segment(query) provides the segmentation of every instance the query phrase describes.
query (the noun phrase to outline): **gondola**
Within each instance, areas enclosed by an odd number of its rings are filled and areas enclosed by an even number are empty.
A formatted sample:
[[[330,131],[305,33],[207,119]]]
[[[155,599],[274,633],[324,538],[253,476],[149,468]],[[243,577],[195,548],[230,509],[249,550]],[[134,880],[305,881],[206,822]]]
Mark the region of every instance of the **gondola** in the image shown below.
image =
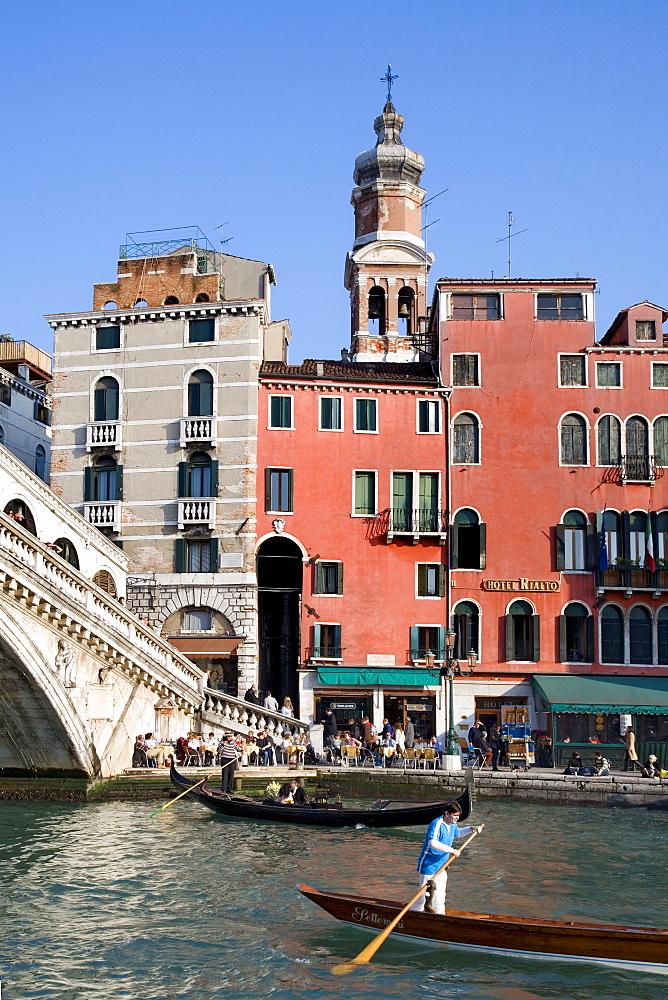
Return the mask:
[[[642,927],[528,918],[453,910],[448,910],[445,916],[409,911],[402,919],[393,933],[422,941],[486,953],[601,963],[619,969],[668,974],[668,930]],[[393,901],[366,898],[341,892],[320,891],[302,883],[296,887],[304,895],[337,919],[379,933],[399,912],[405,904]]]
[[[427,824],[442,814],[444,802],[426,803],[417,803],[383,800],[365,808],[347,808],[335,803],[312,804],[307,807],[298,807],[260,800],[241,795],[228,794],[209,787],[205,784],[193,790],[189,796],[216,812],[229,817],[264,820],[305,825],[332,827],[354,827],[358,825],[375,828],[383,828]],[[461,820],[466,819],[471,814],[473,794],[473,778],[470,769],[465,773],[466,787],[456,799],[461,809]],[[197,780],[192,780],[179,773],[172,757],[170,769],[170,778],[174,786],[182,792],[197,784]]]

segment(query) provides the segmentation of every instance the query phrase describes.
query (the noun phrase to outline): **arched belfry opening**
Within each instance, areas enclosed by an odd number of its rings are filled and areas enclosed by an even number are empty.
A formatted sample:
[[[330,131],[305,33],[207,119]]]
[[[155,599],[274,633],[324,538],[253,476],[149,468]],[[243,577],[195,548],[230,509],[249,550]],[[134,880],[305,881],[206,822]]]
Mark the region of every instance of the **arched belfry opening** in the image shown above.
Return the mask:
[[[386,301],[384,289],[377,285],[371,288],[368,298],[368,327],[369,333],[378,336],[384,336],[386,332]]]
[[[296,542],[284,537],[277,536],[268,539],[261,544],[257,557],[259,620],[259,689],[264,692],[270,689],[281,704],[284,697],[290,696],[297,715],[298,703],[298,673],[300,641],[300,605],[303,570],[302,552]]]
[[[415,331],[414,318],[414,309],[415,295],[412,288],[405,286],[400,291],[398,297],[398,331],[401,336],[411,337]]]

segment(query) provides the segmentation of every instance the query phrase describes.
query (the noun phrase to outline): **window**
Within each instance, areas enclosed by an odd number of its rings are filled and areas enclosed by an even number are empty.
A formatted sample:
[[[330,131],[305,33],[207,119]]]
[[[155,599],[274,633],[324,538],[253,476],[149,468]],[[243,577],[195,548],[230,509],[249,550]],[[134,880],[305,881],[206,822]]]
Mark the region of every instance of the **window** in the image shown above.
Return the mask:
[[[182,631],[211,631],[213,623],[211,610],[204,608],[190,608],[183,612]]]
[[[516,601],[510,606],[506,619],[506,660],[511,661],[521,661],[538,662],[540,658],[539,616],[533,613],[531,605],[525,601]]]
[[[118,465],[111,456],[101,456],[96,462],[94,466],[88,467],[84,470],[85,481],[84,486],[84,498],[86,502],[113,502],[122,499],[122,467]]]
[[[46,481],[46,449],[41,445],[37,445],[35,452],[35,473],[41,480]]]
[[[454,648],[454,658],[460,660],[466,660],[469,652],[474,651],[480,659],[479,640],[479,609],[475,603],[468,601],[461,601],[455,607],[453,613],[453,625],[456,636]]]
[[[421,563],[417,563],[417,597],[434,597],[439,598],[445,596],[445,568],[442,564]]]
[[[36,527],[33,515],[30,509],[22,500],[17,499],[13,499],[4,507],[4,513],[13,519],[29,532],[34,535],[37,535]]]
[[[626,421],[626,449],[624,475],[627,480],[644,482],[649,480],[652,471],[649,455],[649,427],[647,422],[643,417],[633,416]]]
[[[660,467],[668,467],[668,417],[662,416],[655,420],[653,429],[654,439],[654,450],[655,464]]]
[[[610,510],[606,510],[602,517],[602,525],[606,538],[606,546],[609,566],[614,566],[618,556],[622,556],[620,526],[621,520],[619,514]]]
[[[209,302],[210,300],[209,295],[205,293],[200,293],[195,297],[195,302],[198,303]]]
[[[369,292],[368,301],[368,332],[377,336],[383,336],[386,331],[386,300],[384,288],[375,285]]]
[[[438,506],[439,492],[439,473],[429,473],[395,472],[392,478],[392,529],[398,532],[423,532],[434,533],[440,531]],[[413,492],[417,485],[417,495]]]
[[[337,624],[317,624],[313,626],[313,647],[312,656],[316,658],[331,659],[341,659],[342,655],[341,640],[341,626]]]
[[[34,420],[50,427],[52,413],[51,409],[44,403],[36,400],[34,404]]]
[[[119,385],[117,380],[112,377],[103,377],[96,383],[94,391],[94,421],[115,421],[119,419]]]
[[[479,356],[476,354],[454,354],[452,357],[452,384],[455,386],[480,386],[479,371]]]
[[[615,663],[620,664],[624,662],[624,629],[622,613],[617,606],[605,606],[601,613],[601,663]]]
[[[590,525],[585,515],[577,510],[570,510],[564,514],[561,524],[556,527],[556,551],[557,555],[556,566],[557,570],[582,571],[594,567],[596,541],[594,525]]]
[[[1,424],[0,427],[0,443],[3,443],[5,440],[5,432],[4,428]]]
[[[629,532],[628,543],[629,547],[628,556],[637,566],[644,566],[646,551],[646,538],[647,514],[642,511],[635,511],[629,513]]]
[[[96,339],[96,350],[111,350],[120,348],[120,325],[110,325],[106,326],[98,326],[95,331]]]
[[[274,512],[293,512],[293,469],[267,468],[265,472],[265,506],[267,511]]]
[[[164,304],[165,306],[179,304],[179,298],[173,295],[165,297]]]
[[[215,340],[215,321],[212,317],[207,319],[189,320],[189,330],[188,334],[190,343],[210,342]]]
[[[320,412],[320,430],[332,430],[339,431],[343,429],[343,418],[342,398],[338,396],[321,396],[319,404]]]
[[[188,416],[211,416],[213,412],[213,376],[208,370],[198,370],[191,374],[188,385]]]
[[[587,465],[587,426],[584,418],[576,414],[568,414],[562,419],[561,430],[561,465]]]
[[[343,562],[336,562],[318,561],[315,565],[315,586],[314,593],[324,595],[338,595],[343,593]]]
[[[376,473],[371,471],[354,472],[354,515],[375,515],[376,511]]]
[[[566,608],[563,614],[559,616],[560,661],[569,663],[583,662],[592,663],[594,658],[593,643],[593,617],[585,605],[578,603],[571,603]]]
[[[216,497],[218,492],[218,463],[212,460],[206,452],[194,452],[187,462],[178,463],[178,497],[183,498],[209,498]]]
[[[537,294],[537,320],[580,320],[584,319],[582,294]]]
[[[498,294],[452,294],[452,318],[462,320],[500,320],[500,298]]]
[[[598,362],[596,366],[597,387],[621,387],[621,362]]]
[[[652,368],[652,388],[668,388],[668,364],[662,363],[653,363]]]
[[[635,324],[636,332],[636,341],[656,341],[656,325],[654,320],[637,320]]]
[[[440,401],[436,400],[418,400],[418,433],[440,433]]]
[[[662,511],[656,515],[656,527],[657,547],[656,558],[668,566],[668,512]]]
[[[0,403],[1,403],[7,406],[11,406],[11,402],[12,396],[11,391],[11,387],[6,385],[0,385]]]
[[[619,466],[621,462],[621,422],[615,415],[606,415],[600,419],[598,426],[598,463],[602,466]]]
[[[105,303],[103,307],[103,310],[114,310],[118,309],[118,306],[116,302],[112,300],[110,300]]]
[[[441,626],[433,626],[411,626],[410,631],[410,641],[409,660],[423,660],[427,652],[433,653],[437,661],[445,661],[445,637],[446,629]]]
[[[276,429],[291,429],[293,425],[292,422],[292,397],[287,395],[270,396],[270,414],[269,427]]]
[[[462,413],[455,418],[453,428],[453,464],[480,464],[480,430],[478,417],[471,413]]]
[[[486,525],[480,522],[478,514],[473,509],[461,509],[455,516],[451,532],[451,563],[453,568],[460,569],[483,569],[486,565]]]
[[[216,572],[218,558],[217,553],[218,539],[210,538],[200,540],[179,538],[175,542],[175,572],[180,573],[184,572],[195,573],[209,573]]]
[[[355,398],[355,430],[365,432],[377,432],[377,399]]]
[[[652,664],[653,659],[652,650],[652,621],[648,610],[644,607],[639,605],[631,608],[629,619],[630,664]]]
[[[668,607],[663,607],[658,611],[657,622],[657,655],[658,664],[663,665],[668,665]]]
[[[68,539],[62,537],[55,540],[53,544],[55,549],[60,549],[59,556],[71,565],[76,569],[79,569],[79,563],[78,554],[76,549],[72,542]]]
[[[101,570],[96,572],[91,581],[110,596],[115,598],[117,595],[117,590],[115,582],[111,574],[105,570]]]
[[[573,386],[585,386],[586,382],[587,360],[585,355],[579,354],[574,355],[561,355],[559,360],[560,366],[560,384],[562,387]]]

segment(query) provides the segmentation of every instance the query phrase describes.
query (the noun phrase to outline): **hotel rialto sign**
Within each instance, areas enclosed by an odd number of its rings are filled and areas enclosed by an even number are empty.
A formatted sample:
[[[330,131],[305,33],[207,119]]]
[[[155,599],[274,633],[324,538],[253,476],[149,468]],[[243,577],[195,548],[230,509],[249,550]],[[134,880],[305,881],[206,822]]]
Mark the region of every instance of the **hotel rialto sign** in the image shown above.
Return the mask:
[[[555,592],[559,591],[560,585],[560,581],[556,580],[533,580],[526,578],[521,578],[513,580],[482,580],[482,589],[488,591],[536,592]]]

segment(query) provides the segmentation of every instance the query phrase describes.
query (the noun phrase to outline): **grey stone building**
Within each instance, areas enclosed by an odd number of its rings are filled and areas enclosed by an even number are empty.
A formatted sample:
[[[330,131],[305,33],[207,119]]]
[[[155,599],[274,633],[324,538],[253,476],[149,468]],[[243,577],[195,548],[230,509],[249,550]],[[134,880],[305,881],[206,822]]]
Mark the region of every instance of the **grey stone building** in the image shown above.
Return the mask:
[[[127,605],[170,638],[174,645],[210,673],[210,685],[240,696],[257,677],[257,593],[255,564],[258,371],[264,357],[283,359],[290,333],[286,322],[270,322],[270,293],[274,278],[271,265],[215,252],[199,233],[167,240],[131,242],[121,247],[116,281],[95,285],[92,311],[46,316],[54,331],[52,487],[122,548],[129,559]]]
[[[5,334],[0,339],[0,442],[44,482],[49,483],[51,435],[51,417],[47,389],[51,376],[51,357],[26,341],[17,341]]]

